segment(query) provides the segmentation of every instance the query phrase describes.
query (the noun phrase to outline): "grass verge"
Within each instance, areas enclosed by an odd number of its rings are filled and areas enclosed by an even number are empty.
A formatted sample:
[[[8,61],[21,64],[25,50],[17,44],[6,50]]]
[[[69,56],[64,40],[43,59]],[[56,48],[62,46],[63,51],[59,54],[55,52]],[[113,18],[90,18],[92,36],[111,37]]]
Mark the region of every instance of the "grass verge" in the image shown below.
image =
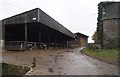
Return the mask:
[[[92,50],[88,48],[85,48],[85,50],[84,48],[82,52],[87,55],[99,60],[110,63],[111,64],[118,65],[118,50],[116,49],[98,49]]]

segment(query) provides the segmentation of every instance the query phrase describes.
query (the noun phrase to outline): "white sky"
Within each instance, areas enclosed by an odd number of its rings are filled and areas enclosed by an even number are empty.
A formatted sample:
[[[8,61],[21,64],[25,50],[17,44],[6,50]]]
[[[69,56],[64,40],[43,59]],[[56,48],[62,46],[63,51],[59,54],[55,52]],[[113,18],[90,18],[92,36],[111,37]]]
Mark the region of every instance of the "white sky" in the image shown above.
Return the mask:
[[[79,32],[89,36],[88,43],[93,42],[92,37],[92,36],[96,30],[97,24],[97,15],[98,9],[97,9],[98,7],[97,6],[99,2],[103,1],[105,0],[0,0],[0,20],[1,20],[8,17],[21,13],[25,11],[27,11],[35,8],[39,8],[45,12],[53,18],[64,26],[68,29],[74,33],[77,32]],[[106,0],[109,1],[114,1],[112,0]],[[120,1],[118,0],[113,0],[116,1]]]

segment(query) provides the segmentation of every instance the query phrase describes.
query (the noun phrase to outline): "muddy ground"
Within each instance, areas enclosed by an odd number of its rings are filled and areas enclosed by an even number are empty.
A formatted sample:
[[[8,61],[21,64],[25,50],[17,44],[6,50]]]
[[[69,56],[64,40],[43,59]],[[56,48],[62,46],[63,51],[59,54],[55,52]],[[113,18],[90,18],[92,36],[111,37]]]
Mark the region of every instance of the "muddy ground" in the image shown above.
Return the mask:
[[[99,61],[83,54],[80,50],[81,50],[81,48],[77,48],[75,49],[63,49],[59,50],[55,49],[53,50],[40,50],[24,51],[6,51],[2,52],[2,58],[3,62],[11,63],[16,64],[32,66],[34,56],[36,59],[36,67],[32,68],[26,75],[118,75],[118,67],[104,62]]]

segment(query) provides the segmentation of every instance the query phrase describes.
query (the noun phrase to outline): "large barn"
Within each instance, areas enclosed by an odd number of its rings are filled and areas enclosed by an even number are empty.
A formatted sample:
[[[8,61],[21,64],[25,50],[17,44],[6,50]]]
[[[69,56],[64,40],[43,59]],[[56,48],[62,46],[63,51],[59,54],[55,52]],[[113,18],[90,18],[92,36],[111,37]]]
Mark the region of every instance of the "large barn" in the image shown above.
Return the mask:
[[[67,47],[67,43],[73,40],[74,40],[74,34],[66,28],[52,18],[40,9],[38,8],[31,10],[14,16],[4,19],[1,21],[0,22],[0,30],[1,28],[0,37],[0,44],[2,48],[2,49],[9,50],[27,50],[28,48],[28,44],[29,46],[31,45],[35,48],[42,48],[42,46],[49,48],[52,47]]]

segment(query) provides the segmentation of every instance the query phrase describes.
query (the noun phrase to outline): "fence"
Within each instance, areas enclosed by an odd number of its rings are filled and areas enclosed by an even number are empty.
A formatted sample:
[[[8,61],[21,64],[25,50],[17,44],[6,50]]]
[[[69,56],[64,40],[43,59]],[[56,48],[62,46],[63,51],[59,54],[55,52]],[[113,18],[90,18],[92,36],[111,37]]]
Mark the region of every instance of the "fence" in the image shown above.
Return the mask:
[[[25,46],[25,41],[6,41],[5,44],[5,50],[25,50],[26,49]]]
[[[5,41],[5,50],[20,50],[21,51],[26,50],[39,49],[43,49],[56,48],[63,48],[67,47],[67,45],[65,44],[49,43],[45,43],[33,42],[27,42],[27,46],[26,47],[26,42],[24,41]],[[72,47],[71,44],[73,42],[68,42],[68,46],[68,47]]]

